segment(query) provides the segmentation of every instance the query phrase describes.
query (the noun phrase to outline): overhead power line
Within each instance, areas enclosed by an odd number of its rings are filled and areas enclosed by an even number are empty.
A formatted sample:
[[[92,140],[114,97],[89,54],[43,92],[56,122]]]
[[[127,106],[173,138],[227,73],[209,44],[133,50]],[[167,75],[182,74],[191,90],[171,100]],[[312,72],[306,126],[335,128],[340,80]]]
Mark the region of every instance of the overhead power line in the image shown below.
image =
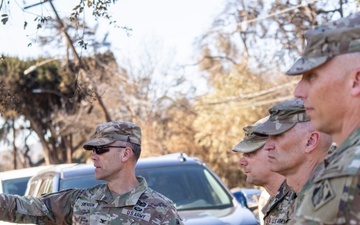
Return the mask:
[[[312,4],[318,1],[319,0],[313,0],[308,2],[296,5],[292,7],[288,8],[272,13],[269,14],[263,17],[259,17],[252,19],[243,21],[238,24],[245,24],[243,25],[250,23],[266,19],[272,17],[276,16],[277,15],[282,14],[286,12],[291,11],[295,9],[307,6],[308,4]]]
[[[214,102],[209,102],[202,104],[202,106],[215,105],[223,104],[227,104],[231,102],[233,102],[244,101],[247,105],[249,100],[253,103],[250,103],[253,104],[257,101],[256,98],[272,93],[274,93],[280,91],[282,92],[287,89],[288,90],[293,88],[298,82],[298,80],[294,80],[284,84],[271,88],[248,94],[243,95],[243,94],[237,97],[232,98]],[[279,100],[274,100],[277,101]]]

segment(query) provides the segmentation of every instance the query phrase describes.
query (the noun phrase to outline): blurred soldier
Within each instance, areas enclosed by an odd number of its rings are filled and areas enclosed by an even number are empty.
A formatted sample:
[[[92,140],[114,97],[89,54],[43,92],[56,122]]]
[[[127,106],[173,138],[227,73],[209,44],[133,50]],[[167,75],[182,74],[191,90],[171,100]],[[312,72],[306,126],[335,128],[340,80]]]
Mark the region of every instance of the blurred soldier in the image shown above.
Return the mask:
[[[311,122],[315,129],[331,135],[338,147],[325,161],[325,170],[315,179],[315,183],[308,192],[296,214],[293,224],[360,224],[360,113],[360,14],[358,13],[323,25],[310,30],[305,33],[307,44],[303,54],[287,72],[288,75],[303,75],[295,90],[294,95],[303,99],[307,114],[311,117]]]
[[[288,221],[290,215],[282,213],[283,210],[285,210],[291,206],[295,196],[294,192],[287,186],[284,176],[269,170],[267,152],[264,147],[267,140],[267,136],[254,134],[253,130],[268,118],[266,117],[251,126],[244,127],[245,135],[242,141],[232,149],[234,151],[244,153],[240,161],[240,165],[242,166],[247,177],[245,182],[258,186],[262,186],[269,193],[270,197],[266,205],[261,210],[265,218],[259,218],[261,224],[285,224],[285,221]]]
[[[270,115],[268,120],[255,128],[254,132],[257,134],[268,135],[268,139],[264,147],[268,152],[268,158],[270,170],[285,176],[287,183],[299,196],[296,200],[297,204],[301,202],[303,195],[309,187],[316,174],[324,168],[323,162],[327,154],[332,143],[332,140],[330,136],[313,129],[309,118],[306,114],[302,99],[292,99],[277,104],[269,109]],[[292,214],[295,207],[295,203],[290,213]]]
[[[0,219],[6,221],[21,223],[52,224],[71,224],[75,225],[86,224],[107,224],[111,225],[126,224],[183,224],[178,215],[176,210],[171,201],[164,196],[149,188],[144,178],[135,176],[135,166],[140,156],[141,150],[141,130],[139,126],[129,122],[116,121],[98,125],[92,139],[85,143],[84,149],[92,151],[91,158],[94,162],[95,170],[95,178],[101,180],[106,180],[108,184],[102,184],[86,189],[71,189],[46,195],[39,198],[29,197],[21,197],[16,195],[0,194]]]

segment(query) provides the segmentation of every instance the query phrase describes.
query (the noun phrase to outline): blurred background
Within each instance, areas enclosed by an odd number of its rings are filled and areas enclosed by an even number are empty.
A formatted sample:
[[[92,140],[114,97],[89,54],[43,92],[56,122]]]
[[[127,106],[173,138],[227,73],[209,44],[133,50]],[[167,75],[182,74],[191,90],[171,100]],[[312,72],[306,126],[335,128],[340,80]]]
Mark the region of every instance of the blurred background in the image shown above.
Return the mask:
[[[116,120],[126,120],[140,125],[143,132],[142,157],[181,152],[201,158],[216,172],[229,187],[250,187],[245,181],[243,173],[238,163],[241,154],[232,152],[232,148],[241,140],[244,134],[242,128],[267,115],[269,107],[280,101],[293,98],[292,93],[299,77],[288,77],[283,74],[300,54],[305,45],[303,35],[304,31],[319,24],[358,12],[359,0],[310,1],[298,0],[200,0],[194,1],[186,0],[160,1],[128,0],[118,1],[82,0],[77,2],[61,0],[45,1],[0,1],[1,22],[0,54],[0,171],[60,163],[87,162],[88,156],[81,146],[90,137],[99,123]]]

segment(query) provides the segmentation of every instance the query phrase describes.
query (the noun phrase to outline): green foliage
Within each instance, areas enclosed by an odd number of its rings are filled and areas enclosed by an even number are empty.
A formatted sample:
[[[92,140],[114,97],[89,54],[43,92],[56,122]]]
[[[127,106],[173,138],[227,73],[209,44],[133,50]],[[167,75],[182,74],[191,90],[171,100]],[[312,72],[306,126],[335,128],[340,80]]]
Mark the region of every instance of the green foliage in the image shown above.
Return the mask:
[[[111,0],[80,0],[80,3],[73,8],[72,11],[70,18],[70,21],[77,21],[79,20],[79,16],[84,12],[84,8],[87,7],[92,9],[92,15],[96,18],[94,19],[103,18],[107,19],[112,22],[113,22],[110,15],[108,13],[108,7],[112,4],[116,4],[114,3],[118,0],[109,1]]]
[[[57,113],[74,114],[77,110],[79,101],[81,101],[82,97],[74,94],[76,89],[75,82],[76,78],[71,70],[62,67],[59,61],[51,59],[43,59],[23,61],[16,58],[8,57],[1,61],[0,70],[0,83],[2,87],[0,93],[1,104],[0,109],[1,115],[4,120],[10,120],[22,116],[26,121],[30,121],[31,129],[36,132],[41,141],[45,142],[43,146],[48,147],[47,151],[52,152],[55,160],[53,163],[64,162],[63,151],[59,151],[65,147],[58,137],[67,137],[55,131],[60,128],[62,123],[55,120]]]
[[[22,61],[15,58],[7,57],[6,59],[1,61],[0,70],[0,82],[4,88],[1,95],[1,99],[9,99],[9,101],[1,104],[2,109],[13,109],[19,112],[24,111],[24,103],[30,102],[34,102],[33,107],[40,107],[39,109],[44,108],[42,114],[47,115],[51,113],[50,109],[57,108],[61,108],[61,100],[62,96],[68,96],[69,98],[73,95],[75,78],[73,74],[69,71],[65,70],[60,66],[60,62],[53,60],[48,63],[37,68],[25,75],[24,72],[27,68],[33,67],[35,68],[38,63],[46,60],[47,59],[42,59],[26,61]],[[51,90],[48,94],[44,95],[40,95],[33,90],[41,90],[46,93],[47,90]],[[38,102],[32,100],[41,100]],[[50,93],[55,93],[55,94],[48,95]]]

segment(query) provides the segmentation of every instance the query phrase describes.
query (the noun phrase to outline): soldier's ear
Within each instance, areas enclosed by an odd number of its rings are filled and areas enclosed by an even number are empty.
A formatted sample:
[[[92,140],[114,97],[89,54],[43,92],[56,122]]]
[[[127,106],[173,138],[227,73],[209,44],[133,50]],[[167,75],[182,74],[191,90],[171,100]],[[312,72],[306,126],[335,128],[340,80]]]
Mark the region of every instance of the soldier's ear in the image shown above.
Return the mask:
[[[318,132],[314,131],[313,133],[312,131],[308,137],[305,150],[305,153],[310,153],[318,146],[319,142],[320,134]]]
[[[124,162],[130,159],[133,154],[132,149],[130,147],[126,147],[122,152],[121,150],[122,156],[122,161]]]
[[[355,70],[354,70],[351,75],[351,79],[352,85],[351,94],[354,96],[360,96],[360,68],[359,68]]]

